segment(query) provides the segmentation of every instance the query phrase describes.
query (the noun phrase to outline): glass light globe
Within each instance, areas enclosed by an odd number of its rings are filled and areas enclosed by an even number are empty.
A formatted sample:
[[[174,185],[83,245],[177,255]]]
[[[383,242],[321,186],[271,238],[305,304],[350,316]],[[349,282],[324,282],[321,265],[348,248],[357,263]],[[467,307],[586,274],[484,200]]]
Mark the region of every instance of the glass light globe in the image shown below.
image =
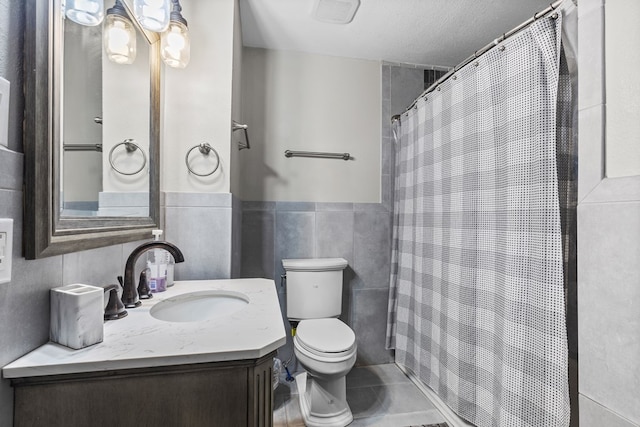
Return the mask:
[[[115,14],[108,14],[105,20],[104,45],[108,59],[119,64],[130,64],[134,62],[136,55],[136,33],[132,23],[127,19]]]
[[[161,56],[164,62],[168,65],[175,68],[185,68],[189,62],[190,58],[190,38],[188,28],[184,23],[177,21],[171,21],[168,30],[162,34],[161,41]]]
[[[170,14],[170,0],[134,0],[134,13],[143,28],[156,32],[164,32],[167,28],[169,24]]]
[[[103,21],[104,15],[104,4],[103,0],[66,0],[65,9],[65,14],[67,18],[79,24],[87,26],[97,26]]]

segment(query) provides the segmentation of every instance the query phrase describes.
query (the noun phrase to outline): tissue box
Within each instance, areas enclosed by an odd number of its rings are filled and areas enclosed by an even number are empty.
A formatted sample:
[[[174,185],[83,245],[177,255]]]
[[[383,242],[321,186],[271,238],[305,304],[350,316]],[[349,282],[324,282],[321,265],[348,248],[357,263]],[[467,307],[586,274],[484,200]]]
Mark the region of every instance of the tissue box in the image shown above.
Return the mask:
[[[51,289],[50,296],[51,317],[50,328],[50,340],[73,349],[81,349],[103,341],[104,331],[103,327],[104,303],[104,288],[81,284],[73,284]]]

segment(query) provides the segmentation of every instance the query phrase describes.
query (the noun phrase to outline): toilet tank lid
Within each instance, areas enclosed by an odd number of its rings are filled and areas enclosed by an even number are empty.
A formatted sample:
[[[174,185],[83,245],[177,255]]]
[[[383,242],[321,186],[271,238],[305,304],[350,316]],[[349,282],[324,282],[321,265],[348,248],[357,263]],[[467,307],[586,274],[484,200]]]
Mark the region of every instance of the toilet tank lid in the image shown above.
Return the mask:
[[[288,271],[321,271],[342,270],[349,264],[344,258],[310,258],[308,259],[283,259],[282,262],[284,269]]]

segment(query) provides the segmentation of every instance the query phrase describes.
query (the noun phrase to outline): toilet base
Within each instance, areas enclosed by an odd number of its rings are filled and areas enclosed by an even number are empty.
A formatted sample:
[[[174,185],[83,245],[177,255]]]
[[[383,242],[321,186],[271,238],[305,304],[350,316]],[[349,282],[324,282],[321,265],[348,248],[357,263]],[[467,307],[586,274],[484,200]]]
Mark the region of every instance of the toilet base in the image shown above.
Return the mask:
[[[353,416],[346,400],[346,380],[344,376],[336,379],[324,380],[316,377],[312,377],[305,372],[296,375],[296,382],[299,395],[299,400],[300,408],[304,423],[308,427],[345,427],[353,421]]]

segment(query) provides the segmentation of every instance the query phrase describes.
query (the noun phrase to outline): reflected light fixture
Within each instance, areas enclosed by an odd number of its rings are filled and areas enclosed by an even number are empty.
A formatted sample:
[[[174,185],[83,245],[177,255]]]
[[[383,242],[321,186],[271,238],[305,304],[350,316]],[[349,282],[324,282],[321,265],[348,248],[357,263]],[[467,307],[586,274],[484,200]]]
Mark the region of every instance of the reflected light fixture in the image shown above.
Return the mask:
[[[160,33],[165,31],[169,25],[170,13],[170,0],[134,0],[134,13],[141,26],[147,30]]]
[[[190,39],[187,22],[181,14],[182,7],[180,5],[178,0],[172,0],[172,9],[168,29],[161,36],[161,56],[164,62],[168,65],[175,68],[185,68],[189,62],[190,58]]]
[[[65,7],[65,14],[67,18],[79,24],[87,26],[97,26],[103,21],[104,15],[104,4],[103,0],[66,0]]]
[[[104,42],[104,46],[108,59],[118,64],[130,64],[134,62],[136,55],[136,31],[134,26],[120,0],[116,0],[114,6],[107,10],[105,21]]]

